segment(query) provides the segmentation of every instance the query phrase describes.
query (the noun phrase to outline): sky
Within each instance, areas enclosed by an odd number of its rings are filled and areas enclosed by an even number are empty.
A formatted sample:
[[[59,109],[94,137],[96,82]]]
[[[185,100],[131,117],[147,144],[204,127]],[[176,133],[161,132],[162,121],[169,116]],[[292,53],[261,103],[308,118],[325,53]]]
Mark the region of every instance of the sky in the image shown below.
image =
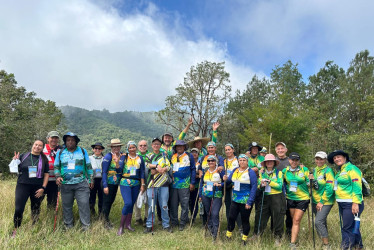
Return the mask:
[[[180,84],[191,67],[205,60],[217,62],[225,61],[225,70],[230,73],[230,83],[234,91],[244,89],[253,76],[268,77],[276,65],[281,65],[290,60],[297,64],[305,82],[330,60],[346,69],[356,53],[366,49],[373,55],[374,49],[374,24],[373,19],[374,1],[320,0],[182,0],[133,0],[129,1],[111,0],[54,0],[36,1],[22,0],[12,1],[0,0],[0,69],[14,74],[18,84],[35,93],[42,99],[55,101],[58,106],[69,105],[90,109],[106,109],[112,112],[128,110],[137,111],[156,111],[163,108],[167,96],[175,94],[175,88]]]

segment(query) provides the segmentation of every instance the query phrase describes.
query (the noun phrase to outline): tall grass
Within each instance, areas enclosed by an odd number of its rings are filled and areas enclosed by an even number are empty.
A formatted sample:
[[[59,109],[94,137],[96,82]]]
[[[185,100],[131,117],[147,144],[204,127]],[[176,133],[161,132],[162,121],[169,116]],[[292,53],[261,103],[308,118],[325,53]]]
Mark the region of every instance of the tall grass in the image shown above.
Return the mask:
[[[67,232],[63,230],[62,214],[60,206],[58,217],[57,230],[53,233],[54,212],[46,210],[46,201],[43,201],[40,221],[33,226],[30,217],[30,201],[26,206],[22,224],[15,238],[11,238],[10,234],[13,228],[14,200],[16,180],[9,180],[0,182],[0,248],[5,249],[115,249],[121,248],[132,249],[233,249],[244,248],[240,243],[240,234],[236,229],[234,239],[228,242],[224,239],[227,222],[223,219],[219,240],[215,244],[210,237],[205,237],[199,217],[190,231],[187,227],[182,233],[175,228],[172,234],[163,231],[160,225],[155,225],[155,235],[143,234],[144,227],[140,226],[134,226],[135,232],[126,231],[121,237],[116,236],[123,202],[119,193],[116,199],[110,217],[115,226],[113,230],[106,230],[100,221],[93,220],[89,231],[81,233],[77,207],[74,205],[75,227]],[[367,249],[374,249],[374,213],[370,210],[374,208],[374,199],[366,199],[364,211],[361,220],[361,231],[364,244]],[[328,218],[329,236],[332,249],[339,249],[341,238],[337,205],[334,205]],[[268,228],[260,240],[248,243],[245,248],[268,249],[288,249],[289,244],[287,240],[283,238],[281,247],[275,247],[274,241]],[[303,218],[298,242],[301,249],[313,249],[312,237],[308,228],[308,217],[306,212]],[[321,242],[316,235],[316,248],[321,249]],[[253,230],[254,208],[251,215],[251,234]]]

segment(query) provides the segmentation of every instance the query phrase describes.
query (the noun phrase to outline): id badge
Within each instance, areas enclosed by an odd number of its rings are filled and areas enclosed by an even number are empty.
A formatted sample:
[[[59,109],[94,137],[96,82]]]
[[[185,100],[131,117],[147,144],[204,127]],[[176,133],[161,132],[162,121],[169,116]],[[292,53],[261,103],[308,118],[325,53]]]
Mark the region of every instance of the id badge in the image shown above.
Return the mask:
[[[234,181],[234,190],[236,191],[240,191],[240,182],[238,181]]]
[[[265,191],[266,193],[270,193],[271,192],[271,188],[269,184],[265,186]]]
[[[158,161],[152,161],[153,166],[154,165],[157,165],[158,163]]]
[[[68,169],[70,170],[74,170],[75,168],[75,160],[69,160],[68,163]]]
[[[130,176],[135,176],[136,174],[136,167],[132,166],[131,168],[130,166]]]
[[[36,166],[29,166],[28,168],[29,178],[36,178],[37,168]]]
[[[213,191],[213,182],[209,181],[207,183],[207,191]]]
[[[177,172],[179,169],[179,167],[180,163],[176,162],[178,163],[174,163],[173,168],[173,172]]]
[[[289,190],[292,192],[296,192],[297,190],[297,186],[298,186],[297,182],[290,182],[290,186]]]
[[[232,172],[233,171],[228,169],[227,172],[227,176],[230,176]]]
[[[95,169],[95,176],[97,177],[101,177],[102,176],[102,172],[101,169]]]
[[[338,188],[338,181],[336,180],[334,180],[334,189],[333,189],[335,192]]]

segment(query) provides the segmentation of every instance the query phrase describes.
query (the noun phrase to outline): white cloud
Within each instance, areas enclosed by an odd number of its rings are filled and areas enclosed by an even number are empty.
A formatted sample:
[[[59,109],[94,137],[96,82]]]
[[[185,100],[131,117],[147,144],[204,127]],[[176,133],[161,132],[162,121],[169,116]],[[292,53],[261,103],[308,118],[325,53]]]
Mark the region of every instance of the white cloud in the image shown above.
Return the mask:
[[[35,91],[41,98],[54,100],[59,105],[71,105],[91,109],[108,109],[112,111],[133,110],[157,110],[163,107],[165,96],[172,94],[175,87],[180,83],[191,66],[204,60],[219,61],[226,60],[234,89],[245,85],[255,73],[246,66],[236,64],[228,55],[225,47],[211,39],[202,38],[196,41],[188,40],[178,28],[178,24],[174,26],[167,25],[157,7],[151,4],[145,13],[122,15],[109,6],[97,5],[88,1],[0,1],[0,28],[1,32],[0,47],[0,68],[15,74],[17,81],[29,91]]]

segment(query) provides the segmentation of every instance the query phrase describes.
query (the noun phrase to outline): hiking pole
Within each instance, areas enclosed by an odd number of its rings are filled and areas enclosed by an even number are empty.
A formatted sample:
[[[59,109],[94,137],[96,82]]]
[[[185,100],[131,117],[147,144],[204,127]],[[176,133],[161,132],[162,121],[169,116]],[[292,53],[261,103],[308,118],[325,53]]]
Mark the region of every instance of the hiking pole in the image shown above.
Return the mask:
[[[152,235],[154,235],[154,181],[152,180],[153,181],[152,190],[152,198],[151,203],[152,219]]]
[[[197,193],[196,198],[194,204],[193,212],[192,213],[190,223],[189,229],[191,229],[192,225],[192,220],[193,222],[194,215],[196,208],[197,203],[199,196],[200,189],[199,187]]]
[[[272,137],[272,133],[270,133],[269,147],[269,155],[271,152],[271,145]]]
[[[57,219],[58,212],[59,202],[60,190],[60,186],[58,186],[58,190],[57,199],[55,211],[54,225],[53,232],[55,232]]]
[[[225,203],[226,191],[226,181],[225,179],[224,184],[223,191],[222,204],[220,212],[219,223],[217,234],[217,238],[219,237],[220,231],[221,222],[223,210],[224,205],[226,209]],[[226,158],[225,170],[225,174],[227,174],[227,160]]]
[[[314,224],[314,214],[312,209],[312,229],[313,245],[313,249],[315,249],[315,239]],[[312,181],[310,178],[309,182],[310,180],[310,198],[311,204],[313,207],[312,203],[313,201],[312,197],[313,193]]]
[[[262,197],[261,205],[260,210],[259,222],[258,226],[257,235],[261,234],[260,233],[261,218],[262,216],[263,204],[265,192],[265,190],[261,191],[263,192]]]

